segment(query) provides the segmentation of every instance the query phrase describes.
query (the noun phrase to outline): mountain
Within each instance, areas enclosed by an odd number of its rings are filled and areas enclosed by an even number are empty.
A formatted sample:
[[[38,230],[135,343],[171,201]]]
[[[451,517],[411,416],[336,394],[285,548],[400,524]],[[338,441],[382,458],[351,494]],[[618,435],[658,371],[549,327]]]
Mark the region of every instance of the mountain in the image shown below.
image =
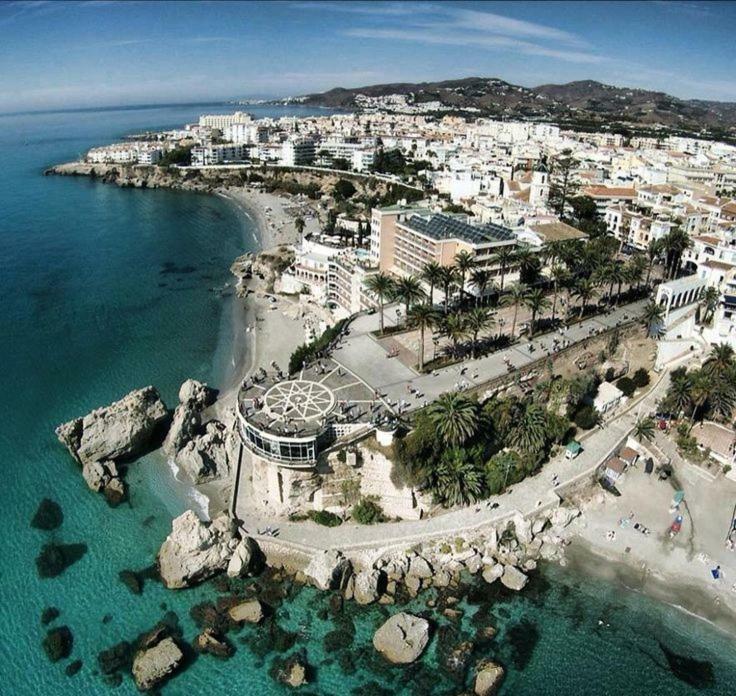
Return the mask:
[[[643,128],[662,126],[672,130],[736,136],[736,103],[680,99],[662,92],[613,86],[589,80],[558,84],[548,84],[530,88],[514,85],[496,78],[467,77],[463,79],[434,82],[381,84],[354,88],[337,88],[321,93],[311,94],[289,100],[309,105],[361,110],[464,112],[498,117],[556,121],[564,125],[583,124],[590,126],[613,124]],[[398,94],[391,104],[376,99]]]

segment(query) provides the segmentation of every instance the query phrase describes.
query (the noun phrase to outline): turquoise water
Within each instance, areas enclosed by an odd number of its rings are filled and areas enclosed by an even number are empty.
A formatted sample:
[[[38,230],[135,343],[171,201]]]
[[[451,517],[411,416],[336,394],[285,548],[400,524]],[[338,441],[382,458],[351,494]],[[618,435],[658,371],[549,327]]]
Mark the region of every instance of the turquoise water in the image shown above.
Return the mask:
[[[152,455],[129,468],[130,504],[113,510],[87,489],[76,467],[54,438],[54,426],[146,384],[155,384],[171,406],[180,382],[191,376],[219,385],[226,377],[231,338],[228,265],[235,256],[250,248],[253,231],[228,203],[214,197],[168,191],[123,190],[82,179],[41,177],[43,167],[75,157],[87,148],[142,129],[180,125],[208,108],[193,106],[0,116],[0,298],[0,364],[2,371],[0,410],[0,554],[0,694],[107,694],[111,690],[95,673],[97,652],[150,628],[168,609],[177,613],[187,640],[197,635],[188,609],[216,595],[211,585],[176,594],[148,581],[141,596],[133,596],[118,579],[118,571],[149,566],[175,515],[191,504],[185,489],[175,485],[164,462]],[[274,623],[293,633],[316,671],[311,693],[458,693],[463,687],[446,666],[445,647],[473,637],[479,623],[490,622],[500,630],[496,639],[473,653],[497,657],[509,670],[503,693],[686,694],[695,690],[666,670],[659,640],[675,652],[712,662],[716,681],[709,693],[732,693],[736,678],[733,642],[707,626],[664,606],[601,583],[585,580],[556,569],[521,595],[507,596],[475,590],[460,605],[466,613],[457,629],[437,611],[429,615],[438,626],[424,660],[409,669],[386,668],[374,653],[369,640],[388,610],[350,606],[335,617],[328,612],[330,597],[306,589],[293,591],[278,607]],[[227,663],[203,656],[164,688],[164,694],[275,694],[285,692],[267,674],[274,656],[262,629],[247,629],[234,638],[238,653]],[[74,634],[73,657],[85,661],[80,674],[66,677],[63,663],[49,664],[41,648],[40,613],[51,604],[62,610],[60,619]],[[34,560],[48,540],[87,544],[87,553],[58,578],[39,579]],[[56,500],[63,507],[64,522],[55,533],[31,529],[29,522],[43,496]],[[339,651],[323,637],[337,628]],[[136,693],[128,678],[115,692]],[[598,627],[602,615],[610,627]],[[427,611],[422,602],[410,608]]]

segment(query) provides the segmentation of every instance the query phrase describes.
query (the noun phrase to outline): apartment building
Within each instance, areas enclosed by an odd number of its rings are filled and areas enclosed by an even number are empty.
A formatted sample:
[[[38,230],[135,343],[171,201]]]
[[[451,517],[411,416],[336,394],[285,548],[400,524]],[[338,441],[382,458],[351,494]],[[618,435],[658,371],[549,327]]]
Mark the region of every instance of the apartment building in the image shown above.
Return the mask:
[[[289,166],[300,166],[311,165],[314,161],[316,153],[316,148],[314,140],[307,138],[290,138],[282,143],[280,160],[282,164]]]
[[[223,132],[229,127],[235,124],[248,124],[252,122],[252,117],[247,113],[238,111],[232,114],[217,114],[201,115],[199,118],[199,126],[215,129],[219,130]]]
[[[471,224],[465,217],[433,212],[419,207],[395,206],[393,207],[373,210],[371,229],[371,258],[379,264],[380,270],[398,275],[419,275],[426,264],[433,261],[443,266],[453,266],[458,252],[465,251],[472,255],[479,267],[488,269],[492,276],[500,276],[500,270],[495,257],[500,249],[517,246],[517,237],[509,228],[492,223]],[[512,281],[515,269],[507,269],[507,278]]]
[[[226,144],[218,145],[205,145],[193,148],[191,152],[192,162],[192,166],[206,166],[222,164],[232,162],[241,162],[247,158],[246,147],[242,145]]]

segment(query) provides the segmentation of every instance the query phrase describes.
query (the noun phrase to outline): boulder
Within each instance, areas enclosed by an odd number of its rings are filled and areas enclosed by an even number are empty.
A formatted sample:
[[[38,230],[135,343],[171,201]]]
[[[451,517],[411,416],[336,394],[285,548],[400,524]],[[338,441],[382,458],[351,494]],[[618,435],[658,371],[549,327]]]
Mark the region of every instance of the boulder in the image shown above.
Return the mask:
[[[478,665],[474,685],[474,693],[477,696],[492,696],[497,692],[504,677],[504,669],[496,663],[489,660],[484,660]]]
[[[245,577],[254,572],[260,556],[260,550],[256,542],[251,537],[246,537],[239,542],[232,555],[227,567],[227,576],[234,578],[238,578]]]
[[[381,581],[381,571],[374,569],[370,569],[359,572],[355,575],[355,579],[353,593],[353,597],[358,604],[365,605],[377,601],[379,594],[379,585]]]
[[[433,574],[431,566],[426,559],[421,556],[413,556],[410,560],[407,574],[415,577],[424,579],[431,578]]]
[[[31,527],[47,531],[52,531],[58,529],[61,525],[63,521],[63,512],[61,506],[56,502],[48,498],[44,498],[39,505],[31,521]]]
[[[567,526],[577,517],[581,514],[580,509],[573,507],[558,507],[550,514],[550,522],[553,527],[559,528],[563,528]]]
[[[196,437],[185,444],[178,452],[175,457],[175,462],[194,484],[227,477],[230,473],[231,455],[236,449],[235,434],[219,421],[210,421],[206,426],[205,433]]]
[[[134,656],[132,671],[135,682],[139,690],[148,691],[160,684],[177,670],[183,661],[184,656],[180,648],[171,637],[167,637],[152,647],[140,651]]]
[[[234,653],[234,648],[225,637],[211,629],[205,629],[202,633],[198,635],[195,641],[194,647],[197,652],[203,653],[207,653],[219,658],[230,658]]]
[[[506,565],[500,579],[503,585],[512,590],[519,591],[528,583],[528,577],[521,571],[511,565]]]
[[[55,662],[70,656],[73,645],[73,636],[71,630],[66,626],[59,627],[50,629],[47,633],[42,644],[47,656],[50,661]]]
[[[163,445],[164,450],[168,456],[174,456],[191,440],[196,436],[201,426],[201,411],[214,401],[214,391],[205,384],[189,378],[182,385],[179,392],[179,404],[175,411],[169,431]]]
[[[519,514],[514,516],[513,520],[515,532],[515,536],[518,541],[523,544],[528,544],[533,538],[531,522]]]
[[[120,400],[108,406],[94,410],[84,417],[75,419],[59,426],[56,430],[57,436],[75,458],[82,464],[105,460],[136,457],[157,444],[154,439],[169,416],[165,405],[154,387],[150,386],[131,392]]]
[[[413,662],[422,654],[429,640],[429,623],[424,619],[407,613],[401,612],[389,618],[374,634],[373,641],[374,648],[389,661],[395,664],[408,664]]]
[[[260,623],[264,616],[263,606],[258,599],[251,599],[238,604],[232,607],[228,610],[228,614],[231,620],[237,623],[251,623],[255,624]]]
[[[308,665],[304,656],[302,653],[296,653],[285,660],[274,665],[275,676],[278,681],[292,688],[299,688],[308,682]]]
[[[546,526],[549,521],[546,516],[542,516],[534,520],[531,531],[533,535],[537,535],[544,531]]]
[[[465,567],[467,568],[468,572],[474,575],[480,571],[482,567],[482,557],[479,553],[475,553],[464,561]]]
[[[504,572],[504,566],[498,562],[497,564],[489,565],[484,567],[482,574],[483,579],[488,583],[491,584],[503,576]]]
[[[313,556],[304,571],[305,575],[309,578],[316,587],[322,590],[334,589],[342,586],[352,571],[350,561],[342,555],[342,553],[336,550],[326,550]]]
[[[106,500],[110,506],[115,507],[126,498],[126,486],[124,481],[120,477],[115,477],[110,479],[103,491]]]
[[[187,587],[206,579],[227,568],[233,552],[239,542],[234,536],[230,520],[224,515],[209,524],[202,522],[191,509],[173,520],[171,534],[167,537],[160,549],[158,559],[160,575],[165,586],[171,589]]]

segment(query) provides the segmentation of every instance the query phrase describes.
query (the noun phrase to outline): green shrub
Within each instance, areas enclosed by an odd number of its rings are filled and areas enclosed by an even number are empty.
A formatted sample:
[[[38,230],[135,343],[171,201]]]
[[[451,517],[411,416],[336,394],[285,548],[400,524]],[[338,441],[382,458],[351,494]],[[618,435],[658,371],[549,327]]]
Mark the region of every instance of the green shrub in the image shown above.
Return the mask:
[[[357,523],[368,525],[384,521],[385,517],[381,507],[373,498],[365,498],[352,508],[352,517]]]
[[[636,383],[631,378],[627,377],[622,377],[617,381],[616,385],[621,391],[625,396],[630,397],[635,391],[637,387]]]
[[[327,347],[340,333],[348,321],[348,319],[343,319],[331,327],[329,327],[316,339],[308,344],[303,344],[296,348],[290,357],[288,370],[290,375],[296,374],[313,357],[320,351]]]
[[[650,379],[649,372],[644,368],[639,368],[634,374],[632,379],[637,388],[642,388],[646,386],[650,383]]]
[[[597,425],[600,419],[600,416],[594,406],[587,404],[579,408],[575,413],[573,417],[573,420],[577,426],[585,430],[589,430]]]
[[[191,162],[191,152],[192,146],[185,146],[183,147],[175,148],[165,153],[158,162],[158,165],[162,167],[174,164],[185,165],[189,165]]]
[[[315,511],[313,510],[308,513],[309,518],[316,523],[328,527],[334,527],[339,526],[342,522],[341,518],[335,514],[327,511]]]

